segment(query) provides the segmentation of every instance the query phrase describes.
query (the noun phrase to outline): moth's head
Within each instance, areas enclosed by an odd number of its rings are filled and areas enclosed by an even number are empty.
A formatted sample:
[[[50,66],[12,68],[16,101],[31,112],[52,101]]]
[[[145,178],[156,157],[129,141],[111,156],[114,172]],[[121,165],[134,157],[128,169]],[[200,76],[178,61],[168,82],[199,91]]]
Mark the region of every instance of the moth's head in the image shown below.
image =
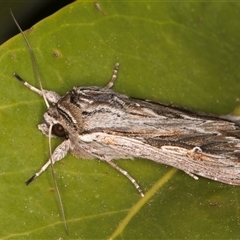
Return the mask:
[[[68,134],[67,127],[65,123],[55,107],[50,107],[43,117],[43,123],[38,125],[38,129],[41,130],[44,135],[49,136],[49,133],[51,127],[51,136],[56,137],[61,137],[68,138]]]
[[[49,136],[49,132],[51,128],[51,135],[57,137],[63,137],[67,138],[72,136],[76,136],[77,134],[81,133],[83,128],[82,125],[82,112],[80,107],[71,102],[71,95],[74,94],[70,91],[63,97],[59,99],[56,103],[52,103],[52,104],[48,109],[46,113],[44,114],[43,119],[44,120],[42,124],[38,125],[38,127],[42,132],[44,134],[48,136]]]

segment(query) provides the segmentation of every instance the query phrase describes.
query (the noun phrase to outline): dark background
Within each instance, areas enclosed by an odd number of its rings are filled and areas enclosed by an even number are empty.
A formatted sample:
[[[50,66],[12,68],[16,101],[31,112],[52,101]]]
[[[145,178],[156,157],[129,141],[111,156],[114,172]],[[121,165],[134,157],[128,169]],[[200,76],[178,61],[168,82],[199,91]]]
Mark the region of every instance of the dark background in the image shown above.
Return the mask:
[[[30,1],[24,0],[6,1],[0,0],[0,45],[6,41],[13,36],[19,33],[19,31],[15,25],[9,11],[11,9],[14,15],[22,29],[25,30],[29,28],[42,19],[52,14],[63,7],[75,1],[72,0],[63,0],[65,1],[57,0],[32,0]]]

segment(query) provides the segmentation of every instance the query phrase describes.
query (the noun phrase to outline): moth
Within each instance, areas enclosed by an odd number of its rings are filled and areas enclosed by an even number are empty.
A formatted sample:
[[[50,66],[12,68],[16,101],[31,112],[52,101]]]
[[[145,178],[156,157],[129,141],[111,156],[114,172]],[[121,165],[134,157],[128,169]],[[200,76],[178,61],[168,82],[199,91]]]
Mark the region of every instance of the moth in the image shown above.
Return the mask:
[[[50,105],[43,117],[43,123],[37,127],[47,136],[63,137],[63,142],[53,151],[52,158],[54,163],[64,158],[69,151],[78,158],[103,160],[128,178],[143,196],[142,191],[134,178],[116,164],[114,160],[121,159],[144,158],[180,169],[196,179],[200,176],[224,183],[235,185],[240,185],[240,131],[238,123],[217,117],[193,112],[173,106],[155,102],[133,98],[116,92],[111,89],[117,76],[118,62],[115,66],[111,80],[105,87],[74,87],[62,97],[55,92],[47,90],[39,90],[15,75],[23,84],[41,96],[45,95]],[[45,165],[26,182],[28,184],[38,177],[51,163],[50,158]]]
[[[63,141],[50,155],[49,159],[44,166],[31,177],[26,183],[27,185],[38,177],[51,165],[61,160],[70,152],[77,158],[92,159],[99,159],[107,163],[129,179],[141,195],[144,196],[143,192],[136,180],[126,171],[118,166],[114,160],[140,158],[148,159],[158,163],[165,164],[180,169],[195,179],[199,176],[232,185],[240,185],[240,127],[239,122],[205,114],[190,111],[176,106],[134,98],[118,93],[111,89],[117,77],[119,66],[118,62],[114,68],[111,79],[105,87],[90,86],[74,87],[63,96],[53,91],[42,89],[40,81],[40,89],[31,85],[15,73],[15,77],[32,91],[44,98],[48,109],[43,116],[43,123],[37,126],[45,136],[52,137],[61,137]],[[32,58],[34,59],[32,51],[29,47]]]

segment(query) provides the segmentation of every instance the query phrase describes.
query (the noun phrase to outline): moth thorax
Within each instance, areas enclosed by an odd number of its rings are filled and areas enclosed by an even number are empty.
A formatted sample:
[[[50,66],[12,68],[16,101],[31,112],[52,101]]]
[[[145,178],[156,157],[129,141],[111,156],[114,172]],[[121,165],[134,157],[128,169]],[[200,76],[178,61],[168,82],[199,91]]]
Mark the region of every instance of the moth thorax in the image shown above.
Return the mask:
[[[57,106],[58,113],[61,117],[61,120],[65,123],[62,123],[64,128],[74,128],[75,132],[77,130],[78,133],[81,133],[83,124],[82,123],[82,112],[81,108],[72,102],[71,101],[71,97],[70,93],[68,93],[58,102],[56,108]],[[65,129],[66,131],[71,130],[69,129]]]

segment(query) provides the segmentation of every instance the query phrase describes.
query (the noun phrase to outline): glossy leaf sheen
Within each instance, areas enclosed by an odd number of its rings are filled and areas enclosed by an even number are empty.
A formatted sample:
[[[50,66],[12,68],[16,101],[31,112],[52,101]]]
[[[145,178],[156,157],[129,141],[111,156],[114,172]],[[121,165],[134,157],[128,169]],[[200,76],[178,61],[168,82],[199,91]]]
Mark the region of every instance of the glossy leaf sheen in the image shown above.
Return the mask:
[[[64,204],[69,232],[69,237],[65,233],[61,219],[50,171],[46,171],[41,177],[27,187],[23,183],[49,158],[47,139],[36,129],[46,108],[42,99],[17,82],[11,75],[15,72],[37,87],[28,51],[22,38],[19,34],[0,47],[0,68],[1,84],[0,93],[1,170],[0,177],[1,187],[0,200],[1,204],[0,213],[1,218],[0,235],[1,239],[89,239],[105,239],[109,238],[124,239],[231,239],[239,237],[239,198],[240,188],[226,185],[202,178],[196,181],[184,173],[165,166],[145,160],[122,160],[117,163],[134,176],[146,193],[146,198],[142,199],[129,181],[105,163],[97,160],[91,161],[73,158],[70,154],[61,162],[55,165],[56,176]],[[116,91],[132,96],[165,102],[170,102],[190,108],[213,113],[225,114],[233,111],[237,107],[240,94],[240,73],[239,66],[240,58],[239,17],[240,5],[236,3],[166,2],[137,2],[103,2],[99,4],[108,15],[105,16],[90,3],[75,2],[34,26],[26,34],[34,50],[44,88],[56,91],[63,95],[74,86],[104,86],[110,78],[115,63],[120,62],[119,77],[114,87]],[[53,146],[57,145],[60,141],[53,139]]]

